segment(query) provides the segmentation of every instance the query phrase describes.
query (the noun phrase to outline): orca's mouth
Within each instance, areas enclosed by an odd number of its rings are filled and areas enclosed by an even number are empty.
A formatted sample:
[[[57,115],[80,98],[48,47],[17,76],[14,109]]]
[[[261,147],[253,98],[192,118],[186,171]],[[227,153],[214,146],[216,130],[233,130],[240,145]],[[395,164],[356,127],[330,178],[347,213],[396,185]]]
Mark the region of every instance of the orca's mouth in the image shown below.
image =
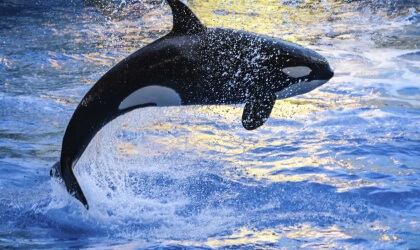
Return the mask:
[[[322,80],[326,80],[327,81],[331,79],[334,75],[334,73],[330,66],[328,65],[327,67],[322,70],[317,71],[314,76],[314,79]]]
[[[327,81],[331,79],[334,75],[334,72],[330,69],[327,70],[322,73],[324,74],[322,74],[320,79],[326,79]]]
[[[306,81],[293,84],[278,92],[276,94],[277,99],[283,99],[303,94],[307,93],[324,84],[329,80],[329,78],[326,80],[318,80]]]

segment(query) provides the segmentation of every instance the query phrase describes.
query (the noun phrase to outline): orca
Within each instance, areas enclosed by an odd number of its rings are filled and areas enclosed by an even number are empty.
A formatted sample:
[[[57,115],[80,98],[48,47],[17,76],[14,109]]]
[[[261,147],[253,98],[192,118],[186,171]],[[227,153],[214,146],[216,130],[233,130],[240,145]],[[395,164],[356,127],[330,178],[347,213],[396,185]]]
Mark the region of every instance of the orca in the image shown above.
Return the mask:
[[[73,168],[93,137],[102,127],[115,118],[134,109],[155,106],[200,105],[245,104],[241,122],[245,129],[252,130],[261,126],[269,117],[276,100],[306,93],[327,82],[334,74],[326,59],[314,51],[284,40],[237,30],[218,28],[208,28],[202,24],[192,11],[179,0],[167,0],[173,15],[173,29],[165,36],[140,49],[121,61],[102,76],[83,98],[73,114],[63,137],[60,161],[55,164],[51,170],[51,176],[62,179],[68,192],[81,202],[89,210],[88,202],[73,172]]]

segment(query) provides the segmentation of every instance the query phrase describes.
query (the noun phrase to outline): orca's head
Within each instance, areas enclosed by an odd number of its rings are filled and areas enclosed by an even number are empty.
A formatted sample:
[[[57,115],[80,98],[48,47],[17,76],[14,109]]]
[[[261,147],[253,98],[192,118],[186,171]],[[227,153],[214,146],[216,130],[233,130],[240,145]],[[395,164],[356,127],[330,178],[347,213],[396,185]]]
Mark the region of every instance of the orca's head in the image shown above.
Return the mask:
[[[280,41],[274,46],[278,52],[278,56],[276,58],[276,62],[271,65],[275,65],[275,73],[278,83],[274,90],[276,93],[277,99],[282,99],[307,93],[322,85],[332,78],[334,74],[328,62],[324,57],[312,50],[303,47],[296,44],[284,41]]]

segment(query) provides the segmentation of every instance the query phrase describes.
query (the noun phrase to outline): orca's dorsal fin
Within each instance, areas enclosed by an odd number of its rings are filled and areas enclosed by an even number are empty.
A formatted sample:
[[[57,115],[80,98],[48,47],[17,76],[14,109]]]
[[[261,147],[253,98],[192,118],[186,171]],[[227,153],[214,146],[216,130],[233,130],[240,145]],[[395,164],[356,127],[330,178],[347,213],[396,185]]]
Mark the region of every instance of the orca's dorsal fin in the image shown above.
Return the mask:
[[[171,8],[173,15],[173,28],[172,33],[181,34],[194,34],[202,32],[206,30],[206,28],[189,8],[179,0],[167,0],[167,1]]]

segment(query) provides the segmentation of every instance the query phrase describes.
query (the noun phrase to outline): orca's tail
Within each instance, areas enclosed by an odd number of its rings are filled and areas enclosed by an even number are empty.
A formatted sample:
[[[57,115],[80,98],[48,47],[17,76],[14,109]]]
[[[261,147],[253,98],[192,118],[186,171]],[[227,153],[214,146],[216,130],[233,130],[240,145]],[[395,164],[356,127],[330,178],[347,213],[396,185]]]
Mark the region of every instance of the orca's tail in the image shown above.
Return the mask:
[[[85,197],[74,175],[72,171],[65,171],[64,175],[63,175],[60,161],[59,161],[53,165],[50,171],[50,176],[53,178],[57,178],[64,182],[69,193],[77,199],[84,205],[86,209],[89,209],[89,206]]]
[[[61,176],[60,165],[60,161],[59,161],[55,163],[52,167],[50,171],[50,176],[56,178],[62,179]]]

